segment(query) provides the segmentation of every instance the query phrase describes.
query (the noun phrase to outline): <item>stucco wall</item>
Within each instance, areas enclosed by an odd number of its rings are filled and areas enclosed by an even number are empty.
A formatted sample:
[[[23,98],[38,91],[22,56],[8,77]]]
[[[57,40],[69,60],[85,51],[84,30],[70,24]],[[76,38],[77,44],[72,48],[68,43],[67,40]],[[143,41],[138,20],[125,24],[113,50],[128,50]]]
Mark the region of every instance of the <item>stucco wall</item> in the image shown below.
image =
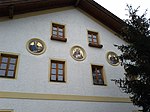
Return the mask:
[[[117,96],[123,93],[119,94],[118,90],[114,84],[115,83],[110,81],[110,80],[117,77],[122,74],[122,70],[120,66],[112,66],[107,63],[106,58],[106,52],[111,51],[118,52],[117,48],[114,47],[113,44],[120,44],[125,43],[108,30],[90,18],[76,9],[72,9],[53,13],[32,16],[5,21],[0,23],[0,51],[7,52],[11,52],[20,54],[18,69],[17,78],[16,80],[6,79],[0,79],[0,85],[3,85],[0,90],[5,91],[16,91],[29,92],[52,93],[69,94],[90,95],[94,95]],[[66,73],[67,78],[66,83],[57,83],[49,82],[49,73],[50,59],[62,59],[66,61],[67,70]],[[97,86],[93,85],[91,71],[91,64],[104,65],[104,70],[106,75],[108,86]],[[29,53],[26,49],[26,42],[32,38],[38,38],[44,41],[47,47],[46,51],[44,54],[36,56]],[[65,26],[67,41],[66,43],[50,40],[51,32],[51,26],[52,22],[64,24]],[[94,48],[88,46],[87,30],[95,31],[99,33],[101,43],[104,47],[102,49]],[[85,60],[80,62],[73,59],[70,55],[70,50],[74,45],[78,45],[85,49],[87,56]]]
[[[72,9],[51,12],[38,15],[28,14],[16,16],[16,18],[0,22],[0,52],[10,52],[19,54],[19,60],[17,78],[15,79],[10,79],[0,78],[0,91],[17,92],[35,93],[58,94],[72,95],[95,96],[127,97],[121,92],[111,80],[112,79],[121,77],[123,73],[123,70],[121,66],[112,66],[107,63],[106,56],[107,51],[113,51],[119,54],[119,51],[114,46],[114,44],[124,44],[124,41],[117,37],[116,35],[103,25],[95,20],[91,17],[79,10],[71,8]],[[103,111],[108,112],[112,112],[111,109],[118,110],[114,112],[119,112],[125,109],[129,106],[129,111],[131,107],[131,104],[107,103],[86,102],[56,101],[44,101],[40,100],[36,101],[11,99],[13,100],[5,99],[0,99],[0,109],[3,108],[16,108],[18,112],[22,112],[22,108],[30,109],[23,112],[31,112],[31,110],[37,112],[44,110],[48,112],[49,107],[51,112],[55,111],[56,112],[62,111],[67,112],[85,112],[97,112],[101,109]],[[65,60],[67,69],[66,74],[66,83],[57,83],[49,81],[50,59]],[[101,86],[93,85],[92,79],[91,68],[91,64],[104,65],[104,69],[106,76],[107,86]],[[46,52],[41,55],[33,55],[29,53],[26,49],[26,42],[33,38],[38,38],[44,41],[46,45]],[[51,25],[53,22],[65,25],[67,41],[66,43],[50,40],[51,32]],[[87,30],[95,31],[99,33],[100,42],[104,47],[100,49],[98,48],[89,47],[88,45]],[[75,61],[70,55],[70,49],[76,45],[81,46],[86,52],[87,56],[84,61]],[[17,107],[13,106],[17,104]],[[7,104],[9,100],[9,105]],[[106,108],[111,106],[111,108]]]
[[[0,100],[0,107],[2,107],[2,109],[14,109],[15,112],[42,112],[40,111],[49,112],[102,112],[114,112],[112,111],[119,112],[123,112],[121,111],[129,112],[133,109],[132,105],[124,103],[123,104],[119,103],[106,103],[100,102],[102,103],[94,102],[82,102],[74,101],[76,102],[70,101],[50,101],[44,100],[46,101],[38,100],[20,100],[12,99],[6,100],[8,99],[4,99]],[[16,105],[17,103],[17,107]]]

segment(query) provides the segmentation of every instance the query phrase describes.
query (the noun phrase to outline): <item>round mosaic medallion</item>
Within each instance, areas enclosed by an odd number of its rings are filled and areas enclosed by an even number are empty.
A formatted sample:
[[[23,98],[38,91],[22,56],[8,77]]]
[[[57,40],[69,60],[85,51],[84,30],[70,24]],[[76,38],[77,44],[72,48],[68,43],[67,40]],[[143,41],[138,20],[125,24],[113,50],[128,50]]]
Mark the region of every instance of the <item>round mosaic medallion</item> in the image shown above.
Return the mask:
[[[117,54],[111,51],[109,52],[108,52],[106,56],[107,60],[108,63],[114,66],[120,65],[119,64],[119,59]]]
[[[43,41],[39,39],[35,38],[34,38],[30,40],[29,40],[26,45],[27,49],[30,53],[35,55],[39,55],[44,53],[46,49],[46,47]]]
[[[75,46],[71,48],[70,54],[72,58],[78,61],[83,61],[86,57],[86,53],[84,49],[79,46]]]

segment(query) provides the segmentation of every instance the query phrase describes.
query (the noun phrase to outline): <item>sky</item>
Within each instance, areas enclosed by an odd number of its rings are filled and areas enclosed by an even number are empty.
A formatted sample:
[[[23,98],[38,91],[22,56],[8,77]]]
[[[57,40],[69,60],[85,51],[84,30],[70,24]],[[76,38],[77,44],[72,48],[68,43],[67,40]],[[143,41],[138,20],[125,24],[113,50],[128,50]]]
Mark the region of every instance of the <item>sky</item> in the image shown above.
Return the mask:
[[[136,9],[139,5],[140,6],[139,10],[137,14],[140,15],[141,15],[145,12],[146,8],[148,10],[147,13],[146,17],[147,19],[150,18],[150,10],[149,5],[150,1],[148,0],[93,0],[95,1],[108,10],[112,13],[119,17],[119,18],[124,19],[128,18],[129,17],[125,15],[128,14],[128,11],[124,9],[127,9],[126,5],[128,4],[132,6],[134,8],[132,9]]]

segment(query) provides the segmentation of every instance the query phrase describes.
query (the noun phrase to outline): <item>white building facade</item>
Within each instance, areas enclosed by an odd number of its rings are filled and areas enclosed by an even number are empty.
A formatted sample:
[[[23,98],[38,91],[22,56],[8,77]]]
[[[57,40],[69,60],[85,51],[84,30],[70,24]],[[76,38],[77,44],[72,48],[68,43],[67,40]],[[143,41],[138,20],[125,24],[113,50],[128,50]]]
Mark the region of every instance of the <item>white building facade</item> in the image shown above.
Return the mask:
[[[122,77],[124,70],[120,65],[115,57],[115,63],[110,58],[116,55],[112,53],[121,54],[114,46],[114,44],[122,45],[126,43],[115,34],[115,32],[85,12],[78,8],[72,7],[63,7],[65,8],[60,8],[24,14],[16,15],[14,19],[7,19],[1,18],[0,27],[0,55],[1,53],[0,62],[1,66],[0,71],[0,112],[6,111],[23,112],[99,112],[120,112],[123,110],[126,112],[131,112],[134,108],[127,95],[122,93],[112,80]],[[79,51],[77,55],[75,51]]]

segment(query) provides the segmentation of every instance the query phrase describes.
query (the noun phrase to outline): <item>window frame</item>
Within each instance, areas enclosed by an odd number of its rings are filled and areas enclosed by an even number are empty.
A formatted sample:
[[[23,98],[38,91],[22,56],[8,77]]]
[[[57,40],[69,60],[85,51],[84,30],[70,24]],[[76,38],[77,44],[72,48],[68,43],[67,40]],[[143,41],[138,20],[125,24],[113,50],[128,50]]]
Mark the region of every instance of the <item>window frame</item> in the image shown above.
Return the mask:
[[[91,64],[91,69],[92,79],[93,85],[103,86],[107,86],[106,77],[104,70],[104,66],[103,65],[99,65]],[[103,84],[97,84],[99,83],[95,84],[94,82],[93,73],[93,68],[97,68],[96,69],[98,68],[100,70],[102,77],[101,75],[103,82]],[[98,74],[96,72],[96,77],[98,81]]]
[[[60,82],[65,83],[66,81],[66,71],[65,73],[66,69],[66,62],[61,60],[62,61],[58,60],[52,60],[54,59],[50,60],[50,71],[49,69],[50,73],[49,81],[52,82]],[[62,76],[63,76],[63,80],[62,81],[57,79],[59,78],[58,77],[59,75]],[[52,69],[56,69],[56,74],[52,74]],[[63,74],[61,75],[57,72],[60,70],[63,70]],[[52,75],[55,75],[56,76],[56,80],[52,80]],[[58,64],[63,64],[63,65],[62,69],[58,67]],[[56,68],[54,68],[52,67],[52,63],[55,63],[56,64]]]
[[[90,31],[88,29],[87,33],[88,43],[90,44],[87,44],[91,47],[102,48],[104,46],[100,44],[99,43],[99,36],[98,32]],[[89,41],[89,35],[91,35],[92,42]],[[94,38],[92,37],[96,36],[96,43],[94,42]]]
[[[6,74],[5,72],[5,76],[1,76],[0,74],[0,78],[6,78],[11,79],[15,79],[16,77],[18,67],[19,55],[18,54],[10,53],[0,53],[0,70],[5,70]],[[2,62],[2,58],[4,57],[8,58],[8,61],[6,62]],[[8,72],[11,71],[15,72],[13,74],[13,76],[8,76]],[[6,68],[5,69],[1,68],[1,64],[6,64]],[[15,70],[9,69],[10,65],[14,65],[15,66],[14,69]],[[11,58],[16,59],[15,63],[10,62],[10,59],[13,59]]]
[[[65,38],[65,25],[54,23],[52,23],[52,32],[51,35],[52,33],[51,38],[51,40],[55,40],[63,42],[66,42],[67,40],[67,38]],[[62,35],[63,33],[62,38],[60,38],[59,33],[59,29],[62,29]],[[56,36],[52,36],[55,35],[53,33],[54,30],[56,32]],[[53,29],[54,27],[58,29],[56,30]]]

